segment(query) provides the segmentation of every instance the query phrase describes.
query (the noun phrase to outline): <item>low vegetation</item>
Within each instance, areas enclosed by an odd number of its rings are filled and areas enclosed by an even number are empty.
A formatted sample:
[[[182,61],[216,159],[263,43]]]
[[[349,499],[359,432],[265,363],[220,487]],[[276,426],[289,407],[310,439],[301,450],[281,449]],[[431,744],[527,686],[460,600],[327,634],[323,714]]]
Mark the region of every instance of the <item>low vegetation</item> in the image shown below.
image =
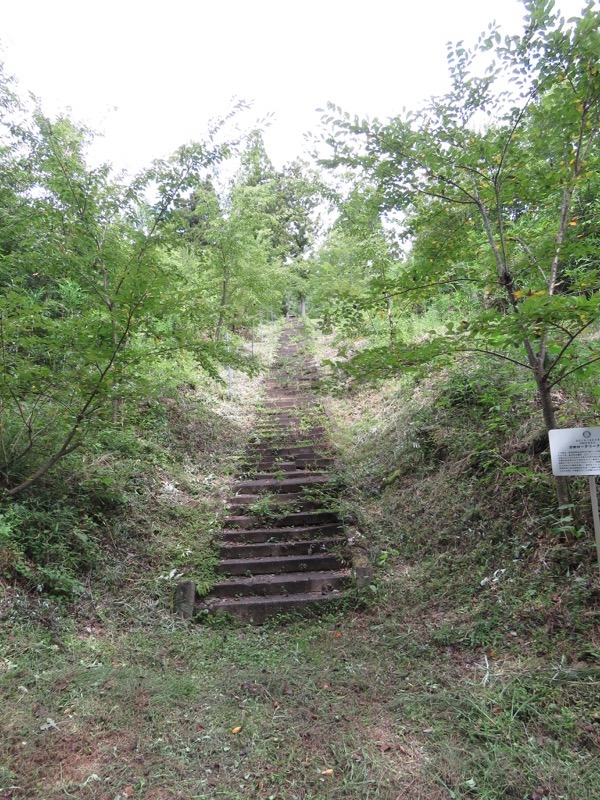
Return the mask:
[[[172,585],[180,574],[211,583],[210,535],[226,494],[226,475],[250,430],[254,385],[236,375],[236,400],[230,404],[225,387],[211,415],[193,392],[163,409],[173,449],[146,466],[108,525],[101,558],[75,599],[25,592],[16,584],[4,584],[1,678],[6,732],[2,747],[1,796],[9,798],[205,798],[451,798],[593,798],[600,776],[597,754],[600,730],[596,699],[600,653],[598,623],[600,588],[583,497],[573,510],[574,531],[556,513],[546,460],[531,406],[532,389],[515,382],[511,406],[499,408],[497,388],[511,377],[484,363],[464,363],[461,370],[421,381],[406,377],[374,389],[342,390],[326,399],[331,432],[340,453],[347,487],[342,511],[355,519],[373,567],[372,582],[337,613],[306,620],[279,620],[256,630],[223,622],[183,623],[171,614]],[[318,339],[321,357],[330,351],[330,340]],[[200,444],[211,431],[211,448]]]

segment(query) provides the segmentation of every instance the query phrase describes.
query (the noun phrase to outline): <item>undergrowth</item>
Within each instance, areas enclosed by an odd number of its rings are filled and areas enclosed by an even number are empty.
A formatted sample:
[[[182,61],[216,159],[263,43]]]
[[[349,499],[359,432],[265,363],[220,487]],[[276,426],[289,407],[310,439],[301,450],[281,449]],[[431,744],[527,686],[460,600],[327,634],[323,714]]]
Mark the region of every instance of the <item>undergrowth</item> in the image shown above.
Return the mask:
[[[154,583],[155,590],[164,586],[166,574],[169,586],[185,568],[203,588],[214,582],[214,556],[210,542],[224,504],[228,482],[249,431],[260,379],[235,372],[234,396],[230,398],[226,383],[218,384],[188,366],[180,375],[180,383],[174,383],[173,375],[163,376],[163,395],[156,391],[145,400],[121,404],[117,420],[90,434],[86,445],[58,463],[52,471],[17,502],[0,495],[0,586],[7,595],[19,590],[62,595],[66,600],[87,595],[91,579],[115,587],[135,576]],[[266,330],[256,349],[267,361],[271,358],[278,324]]]
[[[348,389],[328,399],[334,434],[345,464],[349,488],[345,499],[359,521],[375,568],[374,586],[404,646],[413,647],[415,658],[431,657],[432,653],[480,663],[482,685],[468,689],[460,678],[452,700],[450,691],[438,702],[446,668],[441,667],[430,709],[431,726],[439,736],[434,758],[445,797],[577,798],[594,796],[586,770],[598,775],[597,748],[600,737],[599,719],[594,698],[600,678],[600,588],[586,480],[571,481],[572,506],[567,515],[557,509],[547,438],[540,425],[534,390],[511,365],[472,358],[421,380],[407,375],[374,388]],[[566,391],[556,398],[565,427],[595,424],[592,392],[585,394],[579,385],[576,404]],[[510,664],[517,676],[504,674],[503,664]]]
[[[276,800],[594,800],[600,780],[600,719],[596,697],[600,677],[599,586],[582,485],[575,483],[573,516],[586,535],[560,528],[544,444],[531,409],[531,388],[483,363],[465,362],[459,370],[419,382],[408,378],[326,399],[329,424],[343,462],[344,514],[359,526],[373,565],[372,581],[342,608],[316,618],[275,620],[257,629],[220,620],[203,627],[174,618],[170,608],[173,585],[181,574],[209,583],[212,575],[210,535],[238,446],[252,425],[223,394],[212,407],[185,392],[178,403],[163,403],[143,438],[119,441],[132,470],[127,492],[100,491],[92,522],[101,556],[92,555],[94,568],[77,573],[84,591],[67,599],[5,581],[0,646],[0,696],[4,712],[0,742],[0,796],[9,800],[128,800],[185,800],[210,798]],[[565,395],[561,410],[568,422],[591,422],[574,414]],[[168,452],[156,446],[165,430],[172,432]],[[138,454],[141,446],[151,455],[152,467]],[[513,386],[504,396],[502,380]],[[116,461],[104,465],[109,476]]]

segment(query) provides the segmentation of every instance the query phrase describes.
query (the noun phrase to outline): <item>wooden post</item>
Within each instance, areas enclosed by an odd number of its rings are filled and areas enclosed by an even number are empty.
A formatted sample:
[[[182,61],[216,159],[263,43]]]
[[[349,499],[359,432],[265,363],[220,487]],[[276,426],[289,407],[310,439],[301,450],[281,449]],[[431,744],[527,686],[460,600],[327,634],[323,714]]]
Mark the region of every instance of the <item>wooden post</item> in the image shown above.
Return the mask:
[[[178,583],[175,591],[174,606],[175,613],[184,619],[190,619],[194,613],[196,593],[196,589],[194,581],[190,580],[186,580]]]
[[[592,475],[588,477],[591,498],[593,518],[594,522],[595,538],[597,551],[598,565],[600,569],[600,516],[595,476]]]

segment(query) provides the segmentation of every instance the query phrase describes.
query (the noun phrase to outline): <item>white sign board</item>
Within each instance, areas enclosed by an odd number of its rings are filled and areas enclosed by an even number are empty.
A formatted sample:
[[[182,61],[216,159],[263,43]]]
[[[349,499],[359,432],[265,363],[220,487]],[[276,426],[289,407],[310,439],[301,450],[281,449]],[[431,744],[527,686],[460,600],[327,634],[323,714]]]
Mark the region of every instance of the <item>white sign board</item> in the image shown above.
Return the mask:
[[[550,429],[549,436],[553,474],[557,476],[591,476],[600,474],[600,426],[591,428]]]

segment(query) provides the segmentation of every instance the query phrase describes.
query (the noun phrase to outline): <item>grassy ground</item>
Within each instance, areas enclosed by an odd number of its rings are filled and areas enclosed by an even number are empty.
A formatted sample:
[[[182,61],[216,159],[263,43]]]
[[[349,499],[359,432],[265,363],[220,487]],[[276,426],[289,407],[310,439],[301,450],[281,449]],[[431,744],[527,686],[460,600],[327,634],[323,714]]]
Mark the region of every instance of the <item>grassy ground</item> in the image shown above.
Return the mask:
[[[403,569],[389,573],[387,599],[376,609],[357,611],[350,608],[336,616],[263,628],[191,627],[178,623],[154,602],[132,599],[99,611],[95,619],[57,620],[51,632],[47,621],[15,622],[6,642],[2,676],[4,717],[2,796],[12,798],[247,798],[530,798],[594,798],[598,787],[598,743],[597,672],[588,663],[568,662],[535,650],[523,653],[523,643],[509,633],[494,647],[482,647],[468,635],[471,608],[438,610],[423,593],[418,570]]]
[[[374,583],[333,615],[254,628],[219,623],[199,625],[177,621],[168,606],[178,574],[211,583],[209,534],[227,489],[225,474],[252,425],[250,409],[257,385],[249,384],[234,405],[222,396],[223,418],[211,417],[213,448],[156,479],[153,491],[119,517],[113,549],[107,548],[107,567],[88,578],[88,591],[74,603],[22,592],[17,585],[4,586],[0,671],[3,737],[0,741],[0,797],[12,800],[250,798],[280,800],[373,799],[588,800],[598,797],[600,728],[598,605],[600,590],[590,539],[554,530],[551,487],[534,475],[544,464],[515,456],[522,471],[506,473],[498,486],[497,451],[486,438],[491,415],[464,403],[465,383],[453,388],[462,405],[434,407],[434,388],[400,384],[327,400],[333,435],[343,454],[351,488],[345,502],[366,533],[364,544],[375,566]],[[497,436],[504,456],[534,434],[535,424],[517,396],[507,413],[514,421]],[[173,407],[172,425],[184,448],[193,436],[194,418]],[[196,431],[199,448],[207,432]]]

